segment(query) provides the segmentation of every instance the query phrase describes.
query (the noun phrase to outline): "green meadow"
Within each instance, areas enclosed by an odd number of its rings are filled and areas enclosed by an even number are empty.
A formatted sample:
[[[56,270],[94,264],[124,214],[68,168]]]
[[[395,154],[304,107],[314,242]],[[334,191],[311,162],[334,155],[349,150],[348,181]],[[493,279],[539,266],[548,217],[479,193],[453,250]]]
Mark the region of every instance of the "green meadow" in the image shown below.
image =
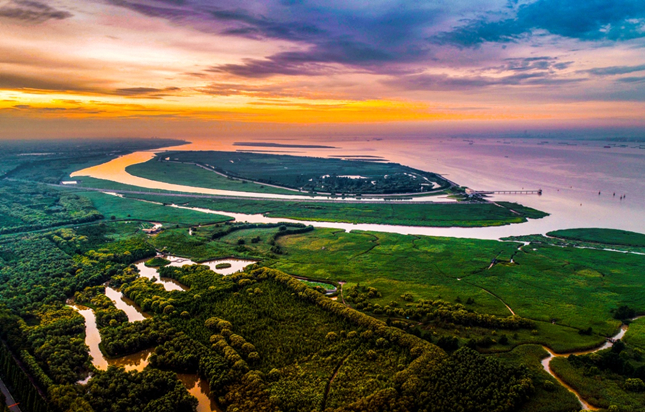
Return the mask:
[[[594,229],[570,229],[553,231],[546,234],[549,236],[571,240],[604,244],[628,246],[641,247],[645,247],[645,234],[636,233],[622,230],[593,228]]]
[[[244,181],[233,178],[225,177],[212,171],[206,170],[193,164],[172,163],[157,161],[156,158],[147,162],[133,165],[127,167],[126,171],[132,175],[152,180],[175,184],[214,189],[246,192],[288,194],[298,194],[298,192]]]
[[[215,214],[207,214],[195,211],[168,207],[148,202],[134,201],[117,196],[105,194],[100,192],[73,192],[91,200],[94,206],[106,219],[119,220],[135,219],[165,223],[180,223],[190,225],[205,223],[213,223],[231,220],[229,217]]]
[[[154,245],[201,261],[229,255],[257,259],[263,264],[296,276],[344,283],[340,300],[355,286],[375,288],[381,295],[369,300],[370,304],[385,307],[393,302],[404,307],[421,300],[439,300],[463,304],[467,310],[504,317],[511,314],[505,303],[518,315],[536,321],[534,330],[520,330],[507,334],[511,346],[494,344],[485,351],[506,351],[519,344],[530,343],[546,345],[559,352],[596,347],[608,336],[613,335],[621,323],[613,318],[612,311],[621,305],[628,305],[640,312],[645,310],[645,286],[638,278],[645,264],[644,256],[605,251],[533,245],[518,250],[519,243],[482,240],[426,237],[355,231],[348,233],[339,230],[318,228],[311,232],[272,239],[279,229],[256,228],[236,231],[216,240],[210,238],[223,227],[207,226],[196,229],[192,237],[183,229],[170,229],[155,237]],[[433,331],[437,336],[452,334],[463,344],[474,337],[495,336],[486,328],[435,325]],[[593,332],[588,335],[578,333],[590,327]],[[405,294],[410,294],[411,301],[401,299]],[[376,317],[386,320],[387,316],[374,313]]]
[[[536,320],[579,329],[592,328],[594,332],[606,336],[614,334],[620,323],[612,318],[611,311],[621,305],[628,305],[640,312],[645,311],[645,288],[641,276],[645,262],[645,256],[594,250],[545,246],[525,247],[518,251],[518,243],[479,240],[407,236],[378,233],[344,232],[318,229],[313,233],[288,237],[280,240],[287,254],[274,264],[276,268],[297,275],[308,274],[317,278],[337,281],[360,282],[383,291],[383,303],[408,291],[416,297],[435,299],[439,297],[450,300],[473,298],[483,311],[496,314],[509,313],[501,301],[509,305],[518,315]],[[492,258],[497,258],[499,262],[489,268]]]
[[[230,176],[248,179],[254,181],[313,192],[350,193],[417,193],[441,190],[450,187],[450,183],[437,174],[423,171],[395,163],[346,160],[331,158],[309,157],[271,154],[212,151],[183,151],[163,153],[159,158],[188,163],[197,163],[211,167],[220,172]],[[144,167],[149,167],[149,173],[162,177],[162,173],[148,163]],[[438,185],[432,190],[434,184]]]
[[[250,214],[264,214],[272,217],[311,221],[320,221],[420,226],[445,227],[469,227],[496,226],[526,222],[528,218],[541,218],[548,214],[529,208],[523,208],[524,212],[515,213],[509,209],[520,206],[512,203],[497,205],[490,203],[441,203],[397,204],[397,200],[384,203],[305,202],[240,199],[211,199],[165,196],[161,194],[125,194],[126,197],[172,204],[180,204],[184,206],[203,208],[219,211]]]

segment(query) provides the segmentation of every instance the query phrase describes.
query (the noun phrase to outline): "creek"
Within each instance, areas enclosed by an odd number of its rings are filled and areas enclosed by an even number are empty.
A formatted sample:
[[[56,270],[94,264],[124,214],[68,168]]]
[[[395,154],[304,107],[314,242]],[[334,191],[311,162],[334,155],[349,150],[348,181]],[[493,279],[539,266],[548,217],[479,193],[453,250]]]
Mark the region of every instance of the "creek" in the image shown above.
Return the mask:
[[[172,262],[167,266],[181,267],[181,266],[197,264],[208,266],[210,270],[222,275],[229,275],[241,271],[247,266],[256,263],[256,261],[239,259],[218,259],[207,261],[200,263],[195,262],[188,258],[179,257],[170,255],[163,258]],[[158,273],[158,268],[145,266],[145,259],[135,264],[139,271],[139,275],[146,278],[160,282],[167,291],[183,291],[188,290],[188,287],[173,279],[161,277]],[[227,264],[231,267],[221,268],[216,268],[221,264]]]
[[[594,349],[560,354],[556,353],[546,346],[542,347],[550,354],[541,361],[544,370],[556,379],[564,387],[575,395],[584,410],[598,410],[598,408],[585,401],[576,390],[566,383],[552,371],[550,364],[553,359],[557,357],[567,357],[571,355],[585,355],[607,349],[612,347],[615,342],[623,338],[628,329],[628,325],[623,324],[617,334],[608,339],[601,345]]]

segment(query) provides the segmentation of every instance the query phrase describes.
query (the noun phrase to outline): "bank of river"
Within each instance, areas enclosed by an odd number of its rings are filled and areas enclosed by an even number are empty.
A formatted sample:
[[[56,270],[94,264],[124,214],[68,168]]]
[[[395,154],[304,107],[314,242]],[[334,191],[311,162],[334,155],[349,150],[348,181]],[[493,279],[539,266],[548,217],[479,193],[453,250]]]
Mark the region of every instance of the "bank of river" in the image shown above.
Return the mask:
[[[193,207],[180,206],[173,203],[172,207],[232,217],[238,222],[261,223],[278,223],[282,222],[299,223],[316,227],[340,229],[348,232],[354,230],[401,234],[408,235],[483,239],[498,240],[505,237],[535,234],[544,234],[550,231],[561,229],[562,227],[548,224],[549,216],[538,220],[530,219],[526,223],[489,227],[430,227],[395,225],[333,222],[300,220],[271,217],[260,214],[247,214]]]
[[[111,287],[106,286],[105,291],[105,295],[111,299],[115,304],[118,309],[122,310],[126,313],[129,322],[141,321],[151,316],[145,313],[144,313],[136,303],[126,297],[119,291]]]
[[[598,408],[590,404],[583,399],[578,392],[565,382],[551,370],[550,364],[553,359],[557,357],[567,357],[571,355],[576,355],[576,356],[589,354],[610,348],[614,345],[615,342],[623,338],[628,329],[628,325],[623,324],[617,334],[606,340],[606,342],[600,346],[594,349],[562,354],[558,354],[545,346],[542,347],[550,354],[541,361],[544,370],[552,376],[563,386],[575,395],[584,410],[598,410]]]
[[[141,371],[148,365],[150,356],[155,348],[147,349],[133,354],[115,358],[105,357],[100,348],[101,338],[96,321],[96,317],[92,309],[83,305],[73,304],[71,307],[85,318],[86,334],[85,342],[88,347],[93,366],[100,370],[106,370],[110,366],[122,367],[127,371]],[[196,374],[177,374],[178,378],[198,401],[197,412],[220,412],[221,410],[210,397],[210,390],[206,381]],[[140,321],[150,317],[133,302],[116,289],[106,286],[105,294],[114,302],[116,307],[126,313],[129,322]],[[231,259],[207,262],[210,266],[218,263],[235,261],[236,266],[226,269],[227,272],[234,273],[255,262]],[[175,257],[170,257],[173,266],[180,266],[195,263],[187,259]],[[179,290],[185,290],[183,285],[172,283],[170,279],[165,279],[164,286],[179,287]],[[91,374],[77,383],[85,385],[91,378]],[[143,267],[156,273],[156,269]]]
[[[123,366],[127,371],[134,370],[141,371],[147,365],[149,356],[152,352],[152,349],[146,350],[133,354],[117,358],[109,358],[105,357],[100,349],[101,337],[96,322],[96,318],[92,309],[84,306],[75,304],[70,306],[85,318],[86,334],[85,344],[89,347],[93,365],[98,369],[103,370],[107,370],[108,366]],[[86,380],[80,383],[84,383],[88,380]],[[141,315],[143,320],[143,313]]]
[[[644,210],[641,206],[645,200],[643,151],[615,148],[610,151],[602,147],[607,143],[593,140],[580,141],[580,145],[558,145],[556,139],[546,146],[535,139],[513,139],[502,142],[498,138],[480,139],[473,145],[456,138],[417,139],[397,137],[396,139],[371,140],[368,149],[364,140],[336,140],[333,149],[301,149],[300,156],[337,157],[341,147],[344,158],[361,157],[368,152],[418,169],[436,172],[462,185],[481,190],[503,190],[543,188],[543,196],[494,195],[493,200],[514,201],[550,213],[548,217],[519,224],[488,228],[411,228],[403,226],[371,225],[356,225],[355,229],[419,235],[488,239],[534,234],[544,234],[553,230],[570,228],[601,227],[628,230],[645,233]],[[73,176],[90,176],[151,189],[164,189],[163,183],[150,180],[142,181],[124,171],[127,166],[148,161],[157,152],[168,150],[199,150],[236,151],[235,138],[223,138],[216,141],[204,140],[181,146],[133,153],[95,167],[75,172]],[[316,227],[326,227],[320,222],[314,222]],[[628,194],[627,199],[620,199],[620,194]],[[310,143],[307,139],[293,142]],[[247,191],[246,196],[256,197]]]
[[[207,261],[201,263],[195,262],[190,259],[176,256],[164,256],[165,259],[171,262],[168,266],[178,267],[196,264],[205,265],[217,273],[224,275],[228,275],[242,271],[246,267],[257,262],[252,260],[234,259],[218,259]],[[167,291],[183,291],[188,290],[188,287],[173,279],[161,277],[158,273],[158,268],[150,267],[145,265],[146,260],[142,260],[135,264],[139,271],[139,275],[143,277],[160,282]],[[231,266],[224,268],[216,268],[221,264],[226,264]]]
[[[246,192],[206,188],[167,183],[139,177],[132,175],[125,170],[129,166],[151,160],[156,155],[152,152],[135,152],[96,166],[73,172],[70,177],[81,177],[86,176],[99,179],[108,180],[123,184],[149,189],[158,189],[166,191],[246,198],[285,200],[298,200],[307,199],[332,200],[331,196],[312,196],[305,193],[297,195],[250,192]],[[444,195],[430,194],[426,196],[410,196],[410,201],[434,202],[455,202],[455,200]],[[375,201],[383,201],[384,198],[366,196],[352,199],[366,202]]]
[[[199,401],[195,412],[221,412],[222,410],[210,396],[210,389],[207,381],[202,378],[197,374],[187,374],[177,374],[178,379],[182,382],[192,396],[194,396]]]

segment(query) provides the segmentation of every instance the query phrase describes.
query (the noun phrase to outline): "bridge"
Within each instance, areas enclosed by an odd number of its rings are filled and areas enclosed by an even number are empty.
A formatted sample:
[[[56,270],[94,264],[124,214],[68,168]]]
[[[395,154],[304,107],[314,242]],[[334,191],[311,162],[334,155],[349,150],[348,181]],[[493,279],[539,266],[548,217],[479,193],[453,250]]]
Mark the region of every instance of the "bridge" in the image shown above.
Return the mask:
[[[471,195],[482,195],[505,194],[524,194],[529,195],[531,194],[542,195],[542,189],[532,190],[508,190],[486,191],[477,191],[470,189],[466,189],[466,194]]]

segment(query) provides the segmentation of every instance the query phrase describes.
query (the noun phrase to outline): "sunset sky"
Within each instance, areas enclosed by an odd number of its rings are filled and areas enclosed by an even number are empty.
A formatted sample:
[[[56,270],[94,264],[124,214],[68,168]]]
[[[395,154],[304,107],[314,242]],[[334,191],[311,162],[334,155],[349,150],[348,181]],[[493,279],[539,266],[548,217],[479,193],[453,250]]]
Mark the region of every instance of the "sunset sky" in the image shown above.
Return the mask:
[[[474,127],[524,130],[527,126],[546,129],[602,127],[636,129],[645,127],[645,0],[562,0],[314,1],[280,0],[257,1],[153,0],[0,0],[0,138],[141,136],[180,137],[235,134],[296,133],[303,130],[416,132]]]

